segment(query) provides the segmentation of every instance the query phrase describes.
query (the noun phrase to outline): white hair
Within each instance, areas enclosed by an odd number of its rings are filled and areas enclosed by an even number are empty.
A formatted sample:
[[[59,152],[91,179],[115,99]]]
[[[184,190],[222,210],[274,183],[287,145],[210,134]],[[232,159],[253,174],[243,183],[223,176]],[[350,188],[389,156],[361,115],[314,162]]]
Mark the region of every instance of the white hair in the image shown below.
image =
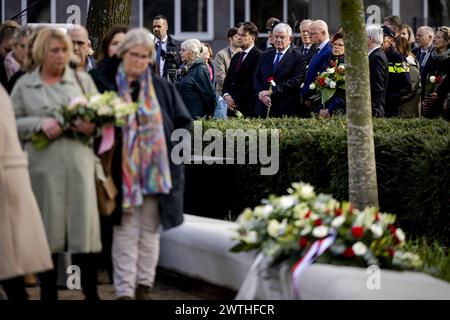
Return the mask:
[[[278,23],[273,30],[273,33],[280,32],[281,32],[285,31],[289,37],[291,37],[293,33],[292,29],[288,24],[284,23]]]
[[[382,45],[383,41],[383,30],[380,25],[373,25],[373,24],[366,27],[366,33],[368,38],[372,39],[373,42],[378,45]]]
[[[424,35],[432,36],[433,38],[434,34],[435,34],[433,29],[429,26],[422,26],[417,29],[417,33],[420,30],[424,32],[426,34]]]
[[[151,57],[151,63],[155,62],[154,61],[155,51],[155,46],[153,38],[149,30],[144,28],[134,28],[127,32],[123,40],[117,49],[117,55],[122,58],[125,53],[135,46],[142,45],[148,49]]]
[[[196,59],[200,58],[203,50],[202,45],[200,41],[196,39],[189,39],[180,44],[182,45],[179,47],[182,49],[184,49],[190,51],[193,53]]]

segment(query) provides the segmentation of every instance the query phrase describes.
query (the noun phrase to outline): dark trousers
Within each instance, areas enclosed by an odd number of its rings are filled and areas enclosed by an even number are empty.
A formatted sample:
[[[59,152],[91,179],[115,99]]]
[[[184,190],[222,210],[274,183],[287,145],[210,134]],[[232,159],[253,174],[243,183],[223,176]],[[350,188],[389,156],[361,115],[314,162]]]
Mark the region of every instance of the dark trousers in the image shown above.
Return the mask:
[[[28,295],[25,288],[25,283],[23,275],[22,277],[18,277],[6,280],[1,281],[0,284],[2,285],[5,292],[8,298],[8,300],[13,301],[24,301],[28,299]]]
[[[81,273],[80,277],[81,279],[81,286],[86,300],[99,300],[97,289],[97,275],[96,254],[72,254],[72,264],[79,266]],[[52,257],[54,269],[50,271],[42,273],[39,275],[41,290],[41,300],[48,301],[54,301],[58,300],[57,291],[57,277],[58,255],[53,253]]]

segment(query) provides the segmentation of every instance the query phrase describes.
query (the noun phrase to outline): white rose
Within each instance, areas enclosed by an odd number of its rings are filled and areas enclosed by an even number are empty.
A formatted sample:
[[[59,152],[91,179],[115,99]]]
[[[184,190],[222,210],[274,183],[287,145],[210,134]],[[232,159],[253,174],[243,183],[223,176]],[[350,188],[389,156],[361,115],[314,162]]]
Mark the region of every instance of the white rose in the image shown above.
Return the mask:
[[[113,114],[113,112],[112,108],[106,105],[103,105],[98,109],[97,114],[100,116],[108,116]]]
[[[358,256],[364,256],[367,252],[367,246],[361,242],[355,242],[357,243],[353,244],[352,249],[355,255]]]
[[[309,234],[312,230],[311,226],[307,225],[300,233],[301,236],[305,236]]]
[[[430,83],[435,83],[436,81],[436,77],[434,76],[430,76],[429,81],[430,79]]]
[[[299,193],[301,198],[308,200],[314,197],[314,187],[308,184],[303,184],[300,188]]]
[[[329,85],[331,89],[335,89],[337,84],[335,83],[337,82],[331,81],[329,84]]]
[[[286,220],[282,220],[284,221],[281,223],[276,220],[270,220],[269,224],[268,225],[267,230],[270,236],[274,237],[272,238],[276,238],[279,236],[284,234],[287,222]]]
[[[398,228],[396,230],[396,235],[397,239],[401,242],[404,242],[406,238],[405,234],[402,229]]]
[[[87,106],[88,105],[88,101],[87,100],[84,96],[79,96],[81,97],[76,97],[71,100],[67,109],[71,111],[76,109],[79,105],[83,106]]]
[[[297,202],[297,198],[294,196],[281,196],[279,200],[279,204],[282,209],[286,210],[290,208],[296,204]]]
[[[256,243],[257,241],[258,235],[256,231],[251,231],[244,237],[242,237],[242,240],[247,243],[250,244]]]
[[[263,206],[259,206],[255,208],[254,212],[256,217],[260,219],[267,219],[270,215],[270,214],[273,210],[273,206],[271,205],[267,205]]]
[[[342,215],[337,217],[332,220],[331,225],[333,228],[337,229],[342,226],[342,225],[345,221],[346,220],[345,216]]]
[[[381,237],[383,233],[383,229],[381,225],[379,224],[372,224],[370,227],[370,229],[376,239],[380,238]]]
[[[309,87],[310,90],[312,90],[316,89],[316,87],[315,83],[311,83]]]
[[[323,226],[319,226],[313,229],[312,233],[314,237],[319,238],[319,239],[322,238],[326,237],[328,234],[329,228],[327,226],[321,225]]]
[[[335,69],[333,68],[329,68],[325,71],[330,74],[331,74],[335,73]]]
[[[89,99],[89,103],[92,104],[97,104],[101,101],[102,97],[100,94],[97,94],[93,96]]]

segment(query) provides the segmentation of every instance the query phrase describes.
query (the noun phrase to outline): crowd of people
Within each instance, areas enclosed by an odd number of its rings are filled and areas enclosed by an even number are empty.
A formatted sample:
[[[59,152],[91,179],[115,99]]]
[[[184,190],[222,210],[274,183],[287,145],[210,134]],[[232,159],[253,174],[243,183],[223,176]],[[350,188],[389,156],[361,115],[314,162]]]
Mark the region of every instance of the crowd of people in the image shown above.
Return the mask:
[[[114,27],[104,37],[95,60],[90,44],[88,32],[82,25],[72,25],[66,32],[48,27],[31,28],[9,21],[0,26],[0,81],[7,92],[1,89],[0,146],[0,205],[9,204],[0,208],[0,228],[11,227],[0,232],[0,282],[10,299],[22,300],[27,298],[24,276],[37,274],[42,300],[56,300],[59,256],[68,252],[72,255],[72,263],[80,267],[82,289],[88,301],[100,299],[97,290],[98,268],[108,272],[119,299],[147,299],[154,282],[159,253],[159,230],[175,227],[183,223],[183,167],[172,162],[169,156],[174,145],[169,136],[178,128],[190,129],[192,119],[212,116],[220,101],[226,104],[230,117],[240,113],[246,117],[329,117],[346,113],[345,87],[340,87],[324,102],[317,98],[316,78],[324,71],[345,66],[345,34],[340,30],[331,36],[324,20],[306,20],[299,23],[300,43],[294,45],[292,28],[274,17],[267,21],[268,38],[258,39],[259,30],[253,22],[242,22],[228,31],[229,46],[218,52],[214,60],[211,46],[196,39],[179,42],[169,35],[167,18],[160,15],[154,18],[152,32],[142,28]],[[415,32],[396,15],[385,18],[383,26],[371,25],[366,28],[369,65],[372,115],[378,117],[449,117],[450,81],[450,29],[442,26],[435,32],[430,26],[421,26]],[[110,217],[99,216],[95,182],[99,160],[96,151],[102,130],[93,123],[81,119],[73,122],[70,132],[87,137],[88,144],[65,134],[54,113],[76,97],[112,90],[125,100],[137,104],[138,112],[128,116],[123,126],[114,128],[114,146],[103,156],[111,159],[111,174],[118,191],[115,210]],[[41,131],[52,143],[42,151],[33,144],[33,135]]]

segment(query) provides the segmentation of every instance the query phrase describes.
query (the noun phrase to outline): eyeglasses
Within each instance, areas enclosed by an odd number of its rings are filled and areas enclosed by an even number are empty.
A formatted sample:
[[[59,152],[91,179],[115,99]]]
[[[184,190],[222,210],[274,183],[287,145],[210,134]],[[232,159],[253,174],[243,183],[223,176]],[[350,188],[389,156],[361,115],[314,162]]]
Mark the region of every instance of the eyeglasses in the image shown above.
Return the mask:
[[[77,45],[81,47],[82,46],[86,45],[86,42],[82,41],[77,41],[73,40],[72,42],[74,46]]]
[[[148,55],[142,55],[138,53],[129,51],[128,53],[131,57],[135,59],[139,59],[146,60],[150,58],[150,56]]]

